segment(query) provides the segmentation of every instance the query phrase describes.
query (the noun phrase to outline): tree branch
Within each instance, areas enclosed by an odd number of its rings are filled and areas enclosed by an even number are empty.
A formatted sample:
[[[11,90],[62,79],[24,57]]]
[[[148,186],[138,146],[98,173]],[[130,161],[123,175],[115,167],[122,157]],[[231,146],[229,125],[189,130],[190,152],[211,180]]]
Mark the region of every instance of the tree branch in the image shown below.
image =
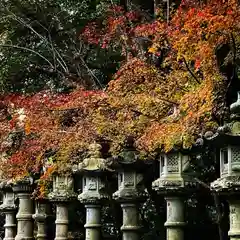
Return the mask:
[[[220,224],[221,221],[223,217],[223,215],[219,206],[220,206],[220,201],[217,194],[214,192],[213,191],[213,196],[216,209],[218,217],[218,223],[217,221],[218,225],[219,235],[220,240],[223,240],[222,231]],[[197,182],[205,188],[210,190],[210,186],[203,182],[197,178],[194,178]]]
[[[233,35],[233,33],[230,33],[231,38],[233,47],[233,64],[235,64],[236,60],[236,46],[235,39]]]
[[[185,58],[183,56],[183,60],[187,69],[191,75],[195,80],[199,85],[200,83],[200,82],[194,74],[189,67]]]
[[[46,58],[44,56],[37,52],[31,49],[15,45],[5,44],[0,44],[0,47],[4,47],[15,48],[31,52],[37,55],[41,58],[47,62],[48,62],[49,65],[53,68],[54,68],[53,64]]]

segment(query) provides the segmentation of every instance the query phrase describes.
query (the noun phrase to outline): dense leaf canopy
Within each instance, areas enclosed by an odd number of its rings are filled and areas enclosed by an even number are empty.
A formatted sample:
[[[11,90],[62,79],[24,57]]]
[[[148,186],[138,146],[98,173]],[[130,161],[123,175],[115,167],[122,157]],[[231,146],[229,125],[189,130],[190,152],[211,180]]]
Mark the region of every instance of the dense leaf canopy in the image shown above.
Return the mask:
[[[87,0],[81,1],[73,0],[41,1],[3,0],[0,4],[0,34],[1,38],[0,45],[1,58],[0,73],[0,92],[20,92],[27,93],[36,92],[43,89],[49,88],[60,91],[66,91],[80,85],[90,88],[102,88],[116,67],[116,58],[118,61],[119,56],[118,52],[104,51],[100,47],[84,44],[79,36],[83,28],[87,22],[103,14],[105,8],[109,5],[110,1],[95,1]]]
[[[84,5],[91,12],[95,13],[91,17],[71,12],[68,7],[56,1],[45,3],[60,6],[56,13],[47,5],[50,20],[43,19],[32,22],[24,16],[14,15],[15,2],[7,3],[12,10],[5,8],[5,14],[9,14],[11,20],[4,22],[6,39],[12,39],[10,45],[17,45],[31,50],[26,55],[21,51],[13,52],[14,47],[2,47],[4,64],[1,71],[1,75],[3,90],[16,90],[19,83],[19,89],[43,90],[28,96],[21,94],[6,94],[1,97],[1,113],[0,117],[2,161],[2,170],[6,178],[15,179],[31,174],[40,174],[42,179],[47,179],[54,170],[65,171],[69,165],[83,158],[88,144],[99,139],[110,142],[112,155],[119,152],[126,137],[130,136],[135,139],[136,147],[143,157],[154,156],[160,151],[170,151],[174,148],[190,149],[198,137],[222,124],[228,117],[228,107],[233,100],[239,87],[238,75],[240,34],[239,23],[240,11],[237,2],[231,0],[227,1],[214,0],[203,2],[185,0],[178,6],[174,6],[170,18],[161,13],[154,19],[150,20],[146,13],[138,10],[125,9],[118,5],[109,5],[103,13],[92,11],[90,5]],[[104,59],[104,51],[109,61],[97,68],[102,73],[112,77],[105,90],[97,89],[104,81],[97,81],[89,66],[97,63],[97,59]],[[72,91],[59,93],[59,87],[66,84],[66,79],[75,84]],[[67,31],[65,17],[71,17],[75,27]],[[55,74],[53,78],[42,72],[52,70]],[[76,39],[80,39],[82,45],[77,47]],[[7,27],[13,20],[15,24],[13,28]],[[11,76],[12,82],[8,87],[6,84]],[[81,61],[76,64],[75,53]],[[34,70],[29,70],[29,64],[33,65]],[[26,82],[30,77],[32,85]],[[110,58],[115,54],[119,59]],[[77,67],[83,76],[78,75]],[[3,45],[9,45],[4,39]],[[24,77],[19,79],[21,71]],[[80,4],[76,10],[84,6]],[[78,34],[77,28],[82,29]],[[73,74],[76,80],[72,81]],[[54,31],[59,33],[54,36]],[[14,77],[9,73],[15,73]],[[119,67],[116,71],[117,63]]]

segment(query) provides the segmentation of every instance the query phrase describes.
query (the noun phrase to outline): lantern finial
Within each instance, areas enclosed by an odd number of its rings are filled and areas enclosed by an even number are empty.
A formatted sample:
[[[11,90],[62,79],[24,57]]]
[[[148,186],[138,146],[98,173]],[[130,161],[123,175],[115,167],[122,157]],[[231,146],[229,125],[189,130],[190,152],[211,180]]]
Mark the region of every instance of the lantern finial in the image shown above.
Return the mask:
[[[238,96],[238,97],[236,101],[237,102],[232,103],[230,106],[230,111],[232,115],[231,118],[234,119],[235,119],[235,118],[240,116],[240,92],[239,90],[237,94]]]

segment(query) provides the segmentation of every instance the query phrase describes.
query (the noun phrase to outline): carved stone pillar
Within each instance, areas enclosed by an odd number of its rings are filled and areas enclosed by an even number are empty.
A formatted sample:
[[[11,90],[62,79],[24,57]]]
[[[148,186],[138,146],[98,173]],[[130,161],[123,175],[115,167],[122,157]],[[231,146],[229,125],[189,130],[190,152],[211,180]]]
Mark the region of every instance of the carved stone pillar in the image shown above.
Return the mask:
[[[238,199],[230,199],[229,201],[230,215],[229,220],[230,218],[230,228],[228,234],[230,238],[230,240],[240,240],[240,206],[240,202],[239,197],[238,195]]]
[[[29,180],[24,180],[20,182],[13,186],[13,192],[17,194],[16,195],[19,200],[19,207],[18,212],[16,216],[17,220],[17,234],[15,238],[15,240],[32,240],[33,238],[33,221],[32,216],[34,212],[34,208],[33,201],[31,198],[31,196],[33,188]]]
[[[50,212],[50,205],[48,201],[46,200],[40,200],[36,202],[35,209],[35,213],[33,216],[33,220],[34,218],[37,224],[37,234],[36,239],[39,240],[43,240],[47,239],[47,231],[48,225],[47,227],[47,222]]]
[[[219,148],[220,148],[220,156],[219,160],[220,166],[220,178],[219,178],[211,184],[211,189],[220,195],[225,197],[225,199],[229,202],[230,212],[230,229],[228,233],[231,240],[240,240],[240,190],[239,192],[240,186],[240,130],[240,92],[238,92],[238,98],[236,102],[230,105],[230,122],[225,124],[217,129],[217,133],[207,138],[207,140]]]
[[[109,195],[107,193],[106,179],[108,167],[111,164],[105,160],[106,159],[101,158],[101,145],[97,144],[91,144],[89,147],[89,153],[90,157],[83,160],[74,170],[82,174],[83,176],[82,186],[83,191],[78,197],[79,201],[85,205],[86,211],[86,223],[84,226],[86,230],[85,237],[86,240],[97,240],[101,239],[101,205],[103,200],[109,199]]]
[[[226,177],[220,178],[213,182],[211,185],[212,190],[222,196],[225,196],[229,204],[230,215],[229,218],[230,228],[228,234],[230,238],[230,240],[240,240],[240,196],[239,192],[240,184],[240,177],[236,176],[230,176]]]
[[[72,200],[76,198],[77,195],[74,191],[73,180],[72,176],[63,176],[55,175],[53,181],[53,192],[51,192],[48,196],[50,201],[54,202],[56,205],[56,222],[55,220],[56,227],[55,240],[67,240],[68,238],[68,225],[69,221],[68,214],[68,205]]]
[[[1,186],[1,190],[3,191],[3,203],[4,204],[0,205],[0,211],[4,213],[5,215],[5,223],[4,227],[5,229],[5,233],[4,240],[14,240],[14,239],[16,235],[16,225],[15,220],[16,210],[17,208],[15,204],[14,205],[15,198],[14,194],[12,190],[11,186],[3,185],[5,186]]]
[[[121,228],[123,240],[136,240],[140,239],[140,231],[141,227],[139,221],[138,204],[146,198],[147,194],[143,182],[143,173],[146,168],[142,160],[138,160],[138,152],[134,150],[132,142],[127,142],[125,148],[121,154],[115,159],[116,167],[118,170],[118,190],[113,195],[114,199],[121,203],[123,214],[123,224]]]
[[[191,176],[189,169],[190,169],[189,159],[188,155],[184,155],[179,152],[170,152],[172,153],[162,154],[160,158],[160,177],[152,183],[152,187],[159,195],[163,195],[165,197],[167,210],[167,219],[165,223],[167,234],[167,240],[184,240],[184,227],[186,224],[184,218],[184,201],[187,195],[192,191],[196,191],[197,184],[195,180]]]
[[[84,226],[86,230],[85,240],[101,239],[101,205],[96,202],[95,203],[89,204],[86,203],[85,205],[86,211],[86,223]]]
[[[138,207],[136,203],[122,203],[121,206],[123,213],[123,224],[121,228],[121,230],[123,234],[123,240],[138,240],[139,238],[139,231],[141,228],[141,226],[139,224],[139,218]]]
[[[167,206],[167,221],[165,222],[165,226],[167,229],[167,239],[172,240],[184,240],[184,234],[183,227],[185,226],[184,215],[184,199],[180,197],[172,197],[170,196],[165,198]]]

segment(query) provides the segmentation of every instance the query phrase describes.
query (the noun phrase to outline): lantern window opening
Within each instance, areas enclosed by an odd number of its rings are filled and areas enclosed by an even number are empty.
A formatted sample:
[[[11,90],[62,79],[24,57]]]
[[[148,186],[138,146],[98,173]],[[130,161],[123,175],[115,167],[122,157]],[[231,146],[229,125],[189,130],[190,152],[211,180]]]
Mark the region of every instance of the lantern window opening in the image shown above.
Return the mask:
[[[166,165],[165,161],[165,157],[166,156],[162,155],[160,157],[160,175],[163,175],[165,171],[165,167]]]
[[[236,146],[232,147],[231,148],[231,152],[232,156],[231,157],[231,161],[232,163],[236,163],[240,162],[240,148],[238,147],[234,147]]]
[[[224,147],[226,148],[222,148],[220,151],[220,165],[221,173],[224,174],[222,173],[227,173],[228,171],[229,155],[229,147]]]
[[[83,179],[83,190],[85,188],[87,184],[87,180],[85,176]]]
[[[123,180],[123,173],[121,173],[119,174],[120,178],[120,181],[122,184]]]
[[[177,154],[168,154],[167,157],[167,171],[171,173],[178,173],[179,171],[179,155]]]

